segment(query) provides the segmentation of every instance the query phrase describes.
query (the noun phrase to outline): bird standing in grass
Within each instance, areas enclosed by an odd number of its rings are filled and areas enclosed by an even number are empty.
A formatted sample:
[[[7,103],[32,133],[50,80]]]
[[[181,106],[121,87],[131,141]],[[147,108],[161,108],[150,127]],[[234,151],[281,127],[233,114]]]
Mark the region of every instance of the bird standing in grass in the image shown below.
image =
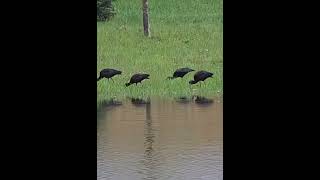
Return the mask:
[[[108,80],[111,79],[113,81],[112,77],[119,74],[119,76],[122,72],[118,70],[112,69],[106,68],[108,69],[104,69],[100,71],[100,75],[98,79],[96,80],[98,81],[102,79],[103,78],[107,78]]]
[[[194,71],[193,69],[187,68],[179,68],[181,69],[177,69],[174,73],[172,77],[168,77],[167,79],[171,79],[180,78],[178,77],[182,78],[188,73]]]
[[[136,84],[137,86],[137,84],[142,82],[143,80],[148,79],[149,79],[149,74],[137,73],[138,74],[134,74],[131,78],[129,82],[129,83],[124,84],[127,86],[127,87],[131,85],[132,84]]]
[[[194,80],[189,81],[189,84],[195,84],[201,81],[203,81],[203,82],[208,78],[213,78],[212,75],[213,77],[213,73],[205,71],[201,70],[203,71],[198,71],[194,76]]]

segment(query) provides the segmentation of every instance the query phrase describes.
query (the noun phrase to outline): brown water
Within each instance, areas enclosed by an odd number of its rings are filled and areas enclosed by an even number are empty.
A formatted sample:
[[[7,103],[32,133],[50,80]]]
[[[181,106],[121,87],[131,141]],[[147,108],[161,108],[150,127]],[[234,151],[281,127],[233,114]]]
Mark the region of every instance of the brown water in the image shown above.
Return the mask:
[[[115,106],[105,104],[103,109],[98,113],[97,142],[97,174],[98,180],[139,180],[143,179],[150,180],[203,180],[223,180],[223,123],[222,102],[216,101],[212,102],[201,99],[196,101],[189,101],[185,99],[173,101],[153,99],[149,102],[145,102],[137,100],[124,101]]]

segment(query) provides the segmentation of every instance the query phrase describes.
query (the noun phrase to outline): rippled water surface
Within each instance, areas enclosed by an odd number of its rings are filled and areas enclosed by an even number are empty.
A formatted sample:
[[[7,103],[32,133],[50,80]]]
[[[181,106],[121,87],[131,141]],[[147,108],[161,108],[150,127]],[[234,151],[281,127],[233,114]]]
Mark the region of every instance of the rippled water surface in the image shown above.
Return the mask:
[[[166,180],[197,180],[195,179],[218,180],[223,179],[223,123],[222,102],[218,100],[213,100],[202,98],[196,98],[192,100],[182,98],[173,100],[152,99],[149,101],[145,101],[137,99],[130,99],[120,102],[105,102],[102,107],[98,109],[97,132],[97,172],[98,180],[114,179],[115,180],[142,180],[140,179],[153,180],[157,179]]]

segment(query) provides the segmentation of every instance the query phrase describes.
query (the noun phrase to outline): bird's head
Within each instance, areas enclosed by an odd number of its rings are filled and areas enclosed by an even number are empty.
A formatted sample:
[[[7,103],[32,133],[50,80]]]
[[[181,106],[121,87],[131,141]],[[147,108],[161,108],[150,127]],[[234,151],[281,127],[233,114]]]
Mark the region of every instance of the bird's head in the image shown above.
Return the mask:
[[[195,84],[197,82],[193,80],[192,80],[188,82],[190,83],[188,84]]]

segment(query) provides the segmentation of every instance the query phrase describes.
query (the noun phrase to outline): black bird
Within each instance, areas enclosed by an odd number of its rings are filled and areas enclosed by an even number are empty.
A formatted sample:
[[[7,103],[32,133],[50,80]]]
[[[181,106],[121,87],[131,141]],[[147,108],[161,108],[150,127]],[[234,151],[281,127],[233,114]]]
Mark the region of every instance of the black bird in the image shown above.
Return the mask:
[[[188,73],[194,71],[193,69],[187,68],[179,68],[181,69],[177,69],[174,73],[172,77],[168,77],[167,79],[174,79],[179,77],[182,78]]]
[[[136,84],[137,86],[137,83],[141,83],[144,79],[149,79],[149,74],[138,73],[136,74],[135,74],[131,77],[130,82],[125,84],[126,86],[130,86],[132,84]]]
[[[201,81],[203,81],[203,82],[208,78],[213,78],[212,75],[213,77],[213,73],[205,71],[198,71],[194,76],[194,80],[189,81],[189,84],[195,84]]]
[[[107,78],[108,80],[111,79],[113,81],[112,77],[119,74],[119,76],[122,72],[118,70],[112,69],[106,68],[108,69],[104,69],[100,71],[100,75],[98,79],[96,80],[98,81],[102,79],[103,78]]]

